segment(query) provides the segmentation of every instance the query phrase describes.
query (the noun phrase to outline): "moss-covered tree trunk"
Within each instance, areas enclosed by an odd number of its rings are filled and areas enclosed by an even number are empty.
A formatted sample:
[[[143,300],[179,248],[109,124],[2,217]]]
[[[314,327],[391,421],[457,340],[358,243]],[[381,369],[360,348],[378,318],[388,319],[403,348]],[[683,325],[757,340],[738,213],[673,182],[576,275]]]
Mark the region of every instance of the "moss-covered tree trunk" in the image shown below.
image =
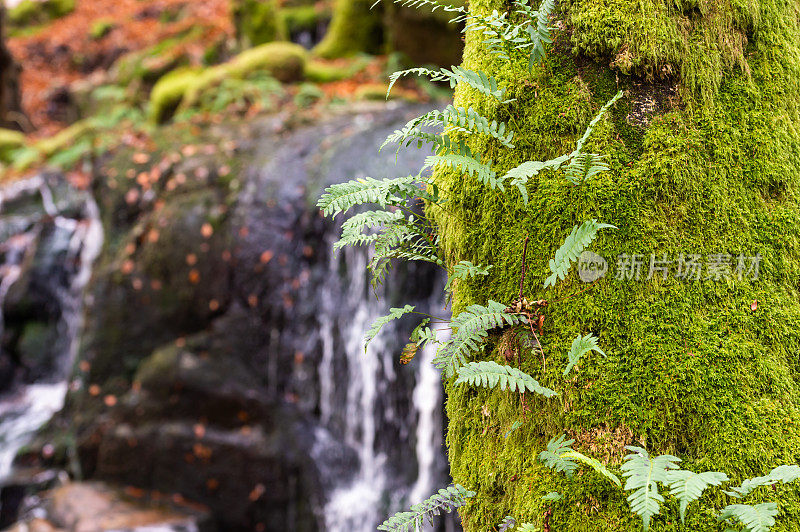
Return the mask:
[[[527,413],[519,395],[448,384],[448,446],[454,480],[478,493],[462,513],[465,531],[493,530],[506,514],[554,532],[641,530],[641,521],[629,512],[623,492],[589,470],[570,480],[543,467],[536,457],[551,437],[567,433],[577,450],[618,468],[630,443],[682,458],[684,469],[724,471],[736,482],[800,460],[800,203],[800,3],[796,0],[691,0],[564,0],[555,24],[554,42],[543,65],[529,75],[525,64],[509,64],[487,53],[476,34],[468,35],[464,65],[489,71],[507,83],[515,102],[508,113],[469,89],[458,90],[455,103],[507,122],[518,132],[511,155],[493,143],[472,144],[503,172],[528,159],[544,160],[570,151],[595,112],[620,89],[629,91],[594,133],[587,149],[607,155],[611,171],[575,188],[560,175],[542,174],[529,186],[529,206],[458,174],[439,173],[437,179],[451,202],[450,214],[435,214],[448,259],[495,265],[489,277],[456,285],[454,311],[491,299],[510,303],[518,292],[523,238],[530,236],[525,296],[549,300],[541,337],[545,357],[531,353],[523,330],[498,335],[478,357],[501,362],[520,354],[521,368],[560,394],[549,400],[526,397]],[[620,227],[602,232],[591,249],[608,260],[608,273],[590,286],[573,273],[554,289],[543,290],[548,261],[574,225],[592,218]],[[719,531],[715,510],[731,502],[721,495],[707,495],[691,506],[685,527],[680,525],[676,501],[669,499],[650,529],[656,531]],[[748,502],[777,501],[781,511],[775,531],[800,531],[800,492],[784,485],[757,493]],[[574,336],[593,332],[608,357],[588,356],[565,378],[566,352]],[[469,9],[479,14],[508,8],[497,0],[473,0]],[[681,257],[699,256],[702,271],[688,270]],[[635,255],[642,262],[639,278],[623,260]],[[540,498],[553,490],[565,496],[556,503]],[[755,255],[761,255],[757,279],[750,269]],[[515,421],[524,425],[505,437]],[[623,272],[634,279],[616,279]]]
[[[26,118],[22,115],[19,85],[19,66],[14,60],[6,46],[5,37],[5,29],[6,17],[5,8],[0,4],[0,127],[17,129],[21,129],[21,120]]]

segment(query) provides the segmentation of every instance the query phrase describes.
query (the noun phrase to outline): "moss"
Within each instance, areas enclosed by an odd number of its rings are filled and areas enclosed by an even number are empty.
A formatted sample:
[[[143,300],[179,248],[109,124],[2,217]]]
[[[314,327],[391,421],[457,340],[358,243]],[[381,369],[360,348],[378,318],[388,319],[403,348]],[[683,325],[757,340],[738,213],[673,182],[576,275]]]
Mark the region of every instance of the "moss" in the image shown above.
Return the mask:
[[[68,127],[51,137],[40,140],[32,146],[36,150],[46,158],[51,156],[60,150],[75,143],[79,139],[91,130],[91,124],[89,120],[82,120]]]
[[[800,459],[800,390],[798,386],[800,251],[800,130],[800,7],[796,0],[761,2],[684,2],[680,13],[656,0],[575,0],[565,5],[566,30],[558,33],[545,64],[530,75],[522,63],[504,64],[484,52],[473,34],[468,37],[464,65],[491,71],[508,85],[515,102],[507,112],[468,89],[457,90],[456,105],[472,106],[511,125],[518,133],[513,152],[484,140],[472,141],[473,150],[492,159],[500,172],[529,159],[542,160],[570,150],[595,111],[620,88],[633,90],[618,110],[599,124],[588,149],[608,155],[612,171],[578,188],[567,184],[561,175],[543,174],[529,186],[530,204],[523,207],[515,193],[491,192],[470,177],[439,171],[436,180],[448,200],[448,215],[432,210],[449,262],[464,260],[496,266],[489,277],[458,284],[452,310],[489,300],[511,301],[518,291],[523,239],[529,235],[527,297],[550,299],[541,339],[547,361],[520,346],[523,369],[560,394],[554,400],[525,399],[531,411],[525,414],[518,395],[447,384],[448,444],[453,479],[479,494],[462,512],[465,531],[490,530],[506,515],[557,531],[639,531],[642,523],[627,508],[624,493],[590,471],[569,480],[544,468],[535,458],[551,437],[566,433],[577,440],[575,447],[619,470],[625,444],[642,444],[653,452],[681,456],[685,469],[725,471],[737,482]],[[616,281],[616,258],[622,253],[669,255],[726,253],[762,256],[759,280],[689,282],[674,278]],[[619,226],[619,230],[602,232],[592,249],[609,260],[610,274],[587,290],[574,273],[556,289],[542,290],[549,260],[572,226],[592,217]],[[628,112],[639,104],[641,79],[607,68],[624,47],[631,53],[630,73],[644,76],[672,63],[674,77],[648,86],[651,99],[675,85],[684,98],[669,98],[638,125],[628,120]],[[718,531],[714,512],[729,502],[716,491],[691,507],[685,528],[679,524],[676,501],[669,499],[651,531]],[[757,493],[751,501],[776,500],[781,508],[775,531],[800,531],[800,494],[795,487]],[[577,333],[596,333],[608,357],[591,356],[565,380],[566,350]],[[682,49],[674,29],[683,16],[692,21],[678,37],[707,46],[702,50]],[[469,8],[482,12],[502,8],[499,2],[476,0]],[[476,358],[503,360],[491,342]],[[551,504],[539,498],[552,490],[566,496]],[[746,67],[735,52],[746,39]],[[504,435],[518,419],[525,424],[505,439]]]
[[[0,128],[0,161],[9,162],[10,155],[13,151],[24,147],[26,143],[26,139],[25,135],[18,131]]]
[[[150,97],[149,112],[149,116],[152,121],[156,123],[162,123],[170,118],[183,100],[186,93],[196,82],[200,76],[199,70],[190,68],[184,68],[173,71],[167,74],[160,79],[153,88]]]
[[[361,52],[372,53],[380,52],[383,44],[383,32],[380,13],[378,9],[370,10],[372,3],[368,0],[337,0],[330,27],[324,38],[313,50],[314,54],[323,58],[333,58],[347,56]]]
[[[279,24],[277,4],[275,0],[235,0],[232,5],[232,11],[237,38],[244,47],[252,47],[271,42],[284,36],[284,32]]]
[[[29,0],[23,0],[19,4],[7,11],[8,19],[10,24],[14,26],[25,26],[33,24],[40,24],[47,21],[65,16],[71,13],[75,8],[75,0],[45,0],[41,1]]]
[[[367,61],[361,58],[345,63],[338,62],[334,63],[316,59],[312,59],[307,63],[305,71],[305,79],[312,82],[321,83],[325,83],[342,80],[353,76],[363,69],[367,65]]]
[[[90,28],[89,35],[94,40],[99,40],[103,38],[109,34],[116,26],[115,21],[108,19],[101,19],[93,22]]]
[[[305,6],[290,7],[282,8],[279,13],[280,26],[286,30],[288,35],[294,35],[303,31],[315,31],[319,25],[331,19],[331,12],[325,9],[320,9],[316,6],[310,5]]]

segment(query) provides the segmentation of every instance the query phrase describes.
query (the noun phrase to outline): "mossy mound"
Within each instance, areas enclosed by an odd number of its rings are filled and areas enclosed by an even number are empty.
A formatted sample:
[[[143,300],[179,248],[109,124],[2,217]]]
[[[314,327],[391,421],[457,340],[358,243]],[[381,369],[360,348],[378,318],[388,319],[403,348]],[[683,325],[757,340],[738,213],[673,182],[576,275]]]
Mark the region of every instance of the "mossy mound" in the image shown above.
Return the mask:
[[[317,56],[324,58],[332,58],[348,56],[361,52],[376,53],[383,51],[383,30],[380,9],[370,9],[372,3],[368,0],[337,0],[334,10],[330,27],[323,40],[314,48],[313,53]]]
[[[151,92],[150,99],[149,115],[151,120],[156,123],[162,123],[169,119],[174,113],[181,103],[185,95],[194,85],[200,77],[200,70],[193,68],[183,68],[171,72],[165,75],[156,83]]]
[[[271,42],[284,37],[278,18],[278,8],[275,0],[234,0],[231,7],[237,39],[246,48]]]
[[[18,27],[44,23],[44,22],[65,16],[73,12],[75,8],[75,0],[24,0],[16,6],[8,10],[7,15],[9,24]]]
[[[520,353],[522,369],[560,394],[551,400],[526,397],[527,415],[517,394],[447,384],[448,443],[453,479],[478,493],[462,512],[465,531],[492,530],[506,515],[556,531],[639,531],[642,521],[629,512],[624,493],[590,470],[571,480],[544,467],[536,458],[550,438],[565,433],[576,440],[575,448],[618,470],[628,444],[643,445],[654,454],[669,453],[682,458],[683,469],[724,471],[736,482],[800,460],[799,302],[800,260],[800,130],[800,4],[795,0],[763,2],[685,2],[681,11],[657,0],[575,0],[566,4],[546,63],[530,75],[522,62],[506,64],[486,53],[475,35],[468,35],[464,66],[489,70],[510,87],[507,97],[518,99],[506,111],[470,90],[458,90],[455,104],[473,107],[517,130],[515,151],[506,150],[491,142],[472,141],[473,151],[493,160],[497,171],[504,172],[528,159],[543,160],[571,151],[595,112],[621,88],[629,91],[593,134],[587,150],[607,155],[612,171],[574,188],[559,174],[542,174],[529,185],[530,204],[523,206],[517,193],[490,191],[474,179],[450,172],[438,172],[436,180],[448,200],[448,215],[432,210],[448,260],[495,265],[488,277],[458,284],[455,290],[454,312],[490,299],[511,303],[519,289],[523,239],[529,236],[525,296],[549,299],[541,338],[546,358],[531,352],[524,329],[497,335],[477,357],[505,363],[504,352]],[[610,273],[587,290],[574,273],[554,289],[543,290],[549,260],[574,225],[593,217],[620,228],[602,231],[591,249],[607,259]],[[680,522],[676,500],[668,498],[651,531],[719,531],[715,513],[731,502],[716,491],[690,506],[685,527]],[[774,531],[800,531],[800,491],[784,485],[755,493],[747,502],[777,501],[781,510]],[[591,355],[565,378],[566,352],[577,333],[597,335],[608,358]],[[702,280],[675,278],[679,255],[702,255]],[[639,253],[643,266],[639,280],[617,280],[617,259]],[[758,279],[735,276],[738,255],[761,257]],[[731,256],[731,274],[716,280],[706,267],[717,253]],[[648,277],[651,254],[674,261],[669,275]],[[475,0],[469,8],[482,14],[505,6],[498,2]],[[558,503],[540,500],[552,490],[565,496]],[[523,426],[504,437],[516,420]],[[618,59],[627,52],[631,63]]]

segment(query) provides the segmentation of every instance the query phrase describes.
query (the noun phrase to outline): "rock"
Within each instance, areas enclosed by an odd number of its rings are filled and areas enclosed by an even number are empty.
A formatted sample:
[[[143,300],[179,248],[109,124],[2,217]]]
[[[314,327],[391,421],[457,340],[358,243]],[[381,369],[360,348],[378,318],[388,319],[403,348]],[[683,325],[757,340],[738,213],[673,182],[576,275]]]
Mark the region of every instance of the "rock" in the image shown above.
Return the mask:
[[[63,529],[56,528],[51,522],[41,518],[35,518],[28,521],[15,524],[4,532],[62,532]]]

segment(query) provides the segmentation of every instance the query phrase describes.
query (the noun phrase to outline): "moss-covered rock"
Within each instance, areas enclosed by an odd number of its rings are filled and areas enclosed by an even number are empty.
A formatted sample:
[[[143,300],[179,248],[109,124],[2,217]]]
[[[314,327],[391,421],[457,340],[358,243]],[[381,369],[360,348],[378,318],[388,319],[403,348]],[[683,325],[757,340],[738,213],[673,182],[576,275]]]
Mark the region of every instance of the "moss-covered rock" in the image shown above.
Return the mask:
[[[9,162],[11,153],[15,150],[21,148],[25,145],[26,141],[25,135],[18,131],[0,128],[0,161]]]
[[[152,121],[158,123],[162,123],[167,120],[172,116],[183,100],[185,95],[194,85],[201,75],[199,70],[195,68],[181,68],[164,75],[155,85],[150,94],[149,116]]]
[[[325,58],[335,58],[355,54],[360,52],[375,53],[383,51],[383,30],[380,9],[370,9],[372,3],[368,0],[337,0],[330,27],[324,38],[313,50],[315,55]]]
[[[544,467],[536,458],[550,438],[565,433],[576,440],[575,447],[618,470],[627,444],[640,444],[655,454],[670,453],[682,458],[684,469],[724,471],[736,482],[800,460],[800,389],[798,385],[800,228],[800,27],[798,2],[690,2],[675,10],[659,0],[574,0],[567,2],[545,64],[530,75],[523,61],[505,63],[488,54],[475,34],[469,34],[463,64],[498,75],[516,101],[507,112],[468,89],[458,90],[455,104],[474,107],[491,117],[510,122],[517,134],[513,152],[488,141],[471,141],[473,151],[493,160],[501,173],[528,159],[543,160],[571,151],[594,113],[620,88],[630,91],[595,132],[587,149],[607,155],[612,171],[576,188],[554,173],[542,174],[529,185],[530,203],[524,207],[515,192],[490,191],[473,178],[450,172],[438,172],[436,180],[450,207],[446,216],[433,211],[449,262],[463,260],[494,265],[490,276],[456,286],[453,312],[490,299],[510,303],[519,289],[523,238],[529,237],[525,294],[531,299],[549,299],[541,339],[546,359],[529,350],[523,329],[492,341],[476,358],[505,362],[497,344],[521,356],[521,368],[560,394],[548,401],[527,397],[527,414],[518,395],[447,384],[448,443],[453,479],[478,493],[462,512],[465,531],[491,530],[506,515],[556,531],[639,531],[642,522],[629,512],[624,493],[591,471],[570,480]],[[555,289],[543,290],[549,260],[574,225],[592,217],[619,226],[601,233],[592,249],[609,261],[609,274],[587,290],[574,273]],[[681,525],[675,500],[669,498],[651,531],[717,531],[716,512],[729,502],[716,491],[690,507],[685,527]],[[756,493],[748,502],[777,501],[780,509],[776,531],[800,531],[800,495],[795,487],[780,486],[774,491]],[[707,278],[707,263],[714,254],[731,255],[731,269],[737,268],[737,255],[761,256],[759,279]],[[593,356],[564,379],[565,353],[577,333],[597,335],[608,358]],[[681,253],[706,256],[702,280],[688,281],[674,276]],[[639,280],[617,280],[617,258],[639,253],[643,264]],[[673,261],[671,275],[647,277],[651,255]],[[476,0],[469,7],[478,14],[506,8],[500,1]],[[551,490],[565,495],[558,503],[540,500]],[[517,420],[523,426],[504,437]]]
[[[19,4],[8,10],[8,17],[9,23],[15,26],[23,26],[40,23],[65,16],[71,13],[75,8],[75,0],[23,0]]]
[[[246,48],[271,42],[283,37],[284,32],[279,23],[277,2],[273,0],[234,0],[231,7],[237,39]]]

